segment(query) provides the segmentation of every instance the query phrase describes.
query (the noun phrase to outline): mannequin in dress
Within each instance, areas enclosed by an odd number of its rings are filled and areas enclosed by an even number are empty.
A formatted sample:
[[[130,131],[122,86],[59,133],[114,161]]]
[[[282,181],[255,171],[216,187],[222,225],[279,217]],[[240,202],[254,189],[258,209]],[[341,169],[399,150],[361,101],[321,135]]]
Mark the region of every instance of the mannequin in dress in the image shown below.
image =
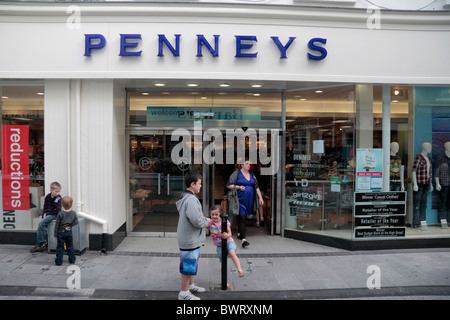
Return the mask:
[[[390,146],[390,191],[404,191],[404,167],[401,163],[401,159],[397,154],[399,150],[399,144],[396,142],[392,142]]]
[[[431,176],[432,172],[432,163],[431,159],[428,155],[432,149],[431,143],[425,142],[422,145],[422,151],[416,156],[412,170],[413,188],[413,201],[414,205],[413,216],[413,227],[419,227],[421,224],[426,226],[426,214],[428,191],[432,193],[433,189]]]
[[[444,153],[437,158],[435,165],[435,176],[436,190],[438,191],[441,203],[440,202],[439,213],[440,219],[446,219],[448,223],[450,216],[450,207],[448,201],[450,194],[450,141],[444,144]]]

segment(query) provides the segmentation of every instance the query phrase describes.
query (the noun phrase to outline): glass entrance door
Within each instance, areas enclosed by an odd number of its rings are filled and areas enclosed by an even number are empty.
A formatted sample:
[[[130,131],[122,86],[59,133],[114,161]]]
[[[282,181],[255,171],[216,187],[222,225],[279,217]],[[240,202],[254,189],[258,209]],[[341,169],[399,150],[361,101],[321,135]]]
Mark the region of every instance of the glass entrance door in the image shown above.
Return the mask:
[[[176,203],[184,190],[184,179],[186,174],[193,170],[202,173],[202,191],[197,195],[203,205],[203,214],[208,217],[210,205],[220,204],[228,192],[226,184],[232,172],[236,169],[235,164],[237,159],[236,148],[233,155],[234,162],[226,163],[226,153],[231,151],[227,147],[224,138],[222,147],[216,146],[215,152],[209,153],[206,149],[209,142],[194,137],[193,132],[189,132],[191,160],[195,159],[194,154],[200,152],[202,161],[184,161],[182,157],[177,161],[173,161],[172,153],[180,149],[178,140],[172,142],[172,130],[156,130],[143,133],[129,134],[129,173],[130,183],[129,188],[130,210],[128,223],[130,226],[129,231],[149,234],[162,237],[175,236],[177,231],[178,217]],[[263,225],[260,221],[261,215],[268,232],[272,234],[277,233],[274,224],[277,220],[273,213],[281,210],[275,210],[276,202],[274,198],[279,187],[274,179],[279,173],[272,175],[261,175],[261,169],[274,163],[265,165],[258,161],[252,165],[253,172],[257,175],[260,188],[264,195],[264,206],[260,209],[259,219],[255,214],[247,220],[249,225]],[[274,161],[275,152],[271,146],[271,136],[269,133],[268,139],[263,141],[257,140],[254,146],[247,141],[245,147],[247,156],[251,147],[258,151],[258,159],[262,160],[260,150],[265,149],[267,154],[271,154],[272,161]],[[205,157],[217,157],[220,152],[224,153],[222,164]],[[225,130],[221,133],[225,136]]]
[[[146,134],[131,134],[129,140],[130,155],[129,172],[130,183],[129,190],[132,232],[143,232],[165,237],[177,234],[178,213],[176,207],[176,203],[184,189],[184,177],[192,169],[202,172],[202,166],[200,165],[194,168],[189,164],[182,161],[178,163],[173,163],[171,156],[172,149],[178,142],[171,141],[171,131],[156,131]]]

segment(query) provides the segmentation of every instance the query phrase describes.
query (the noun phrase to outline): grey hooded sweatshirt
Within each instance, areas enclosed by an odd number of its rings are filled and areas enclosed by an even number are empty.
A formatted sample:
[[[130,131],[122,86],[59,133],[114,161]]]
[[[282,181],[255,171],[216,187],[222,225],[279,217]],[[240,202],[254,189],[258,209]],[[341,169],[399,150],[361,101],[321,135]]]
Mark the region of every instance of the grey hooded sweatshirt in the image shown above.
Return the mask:
[[[190,191],[185,191],[176,203],[179,214],[179,218],[177,230],[178,243],[181,250],[190,250],[195,249],[204,245],[206,238],[206,233],[204,228],[208,226],[208,220],[204,217],[201,204],[198,198]]]

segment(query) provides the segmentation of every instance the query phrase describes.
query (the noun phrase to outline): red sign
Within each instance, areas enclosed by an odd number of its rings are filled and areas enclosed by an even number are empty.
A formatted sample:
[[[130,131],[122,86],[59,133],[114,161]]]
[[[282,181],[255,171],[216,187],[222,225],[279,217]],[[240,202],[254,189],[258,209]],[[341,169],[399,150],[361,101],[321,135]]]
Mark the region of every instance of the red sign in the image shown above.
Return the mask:
[[[28,154],[29,134],[29,127],[26,125],[2,125],[2,188],[3,210],[29,210],[30,206],[29,191],[29,158]]]

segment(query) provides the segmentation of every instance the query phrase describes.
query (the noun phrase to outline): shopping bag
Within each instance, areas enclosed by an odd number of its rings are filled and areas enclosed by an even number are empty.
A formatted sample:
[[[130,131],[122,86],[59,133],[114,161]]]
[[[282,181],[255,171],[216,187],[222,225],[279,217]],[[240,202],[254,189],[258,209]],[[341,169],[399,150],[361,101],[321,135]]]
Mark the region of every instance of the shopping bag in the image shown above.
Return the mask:
[[[238,215],[239,213],[239,199],[238,199],[236,187],[235,187],[229,191],[228,194],[228,215]]]

